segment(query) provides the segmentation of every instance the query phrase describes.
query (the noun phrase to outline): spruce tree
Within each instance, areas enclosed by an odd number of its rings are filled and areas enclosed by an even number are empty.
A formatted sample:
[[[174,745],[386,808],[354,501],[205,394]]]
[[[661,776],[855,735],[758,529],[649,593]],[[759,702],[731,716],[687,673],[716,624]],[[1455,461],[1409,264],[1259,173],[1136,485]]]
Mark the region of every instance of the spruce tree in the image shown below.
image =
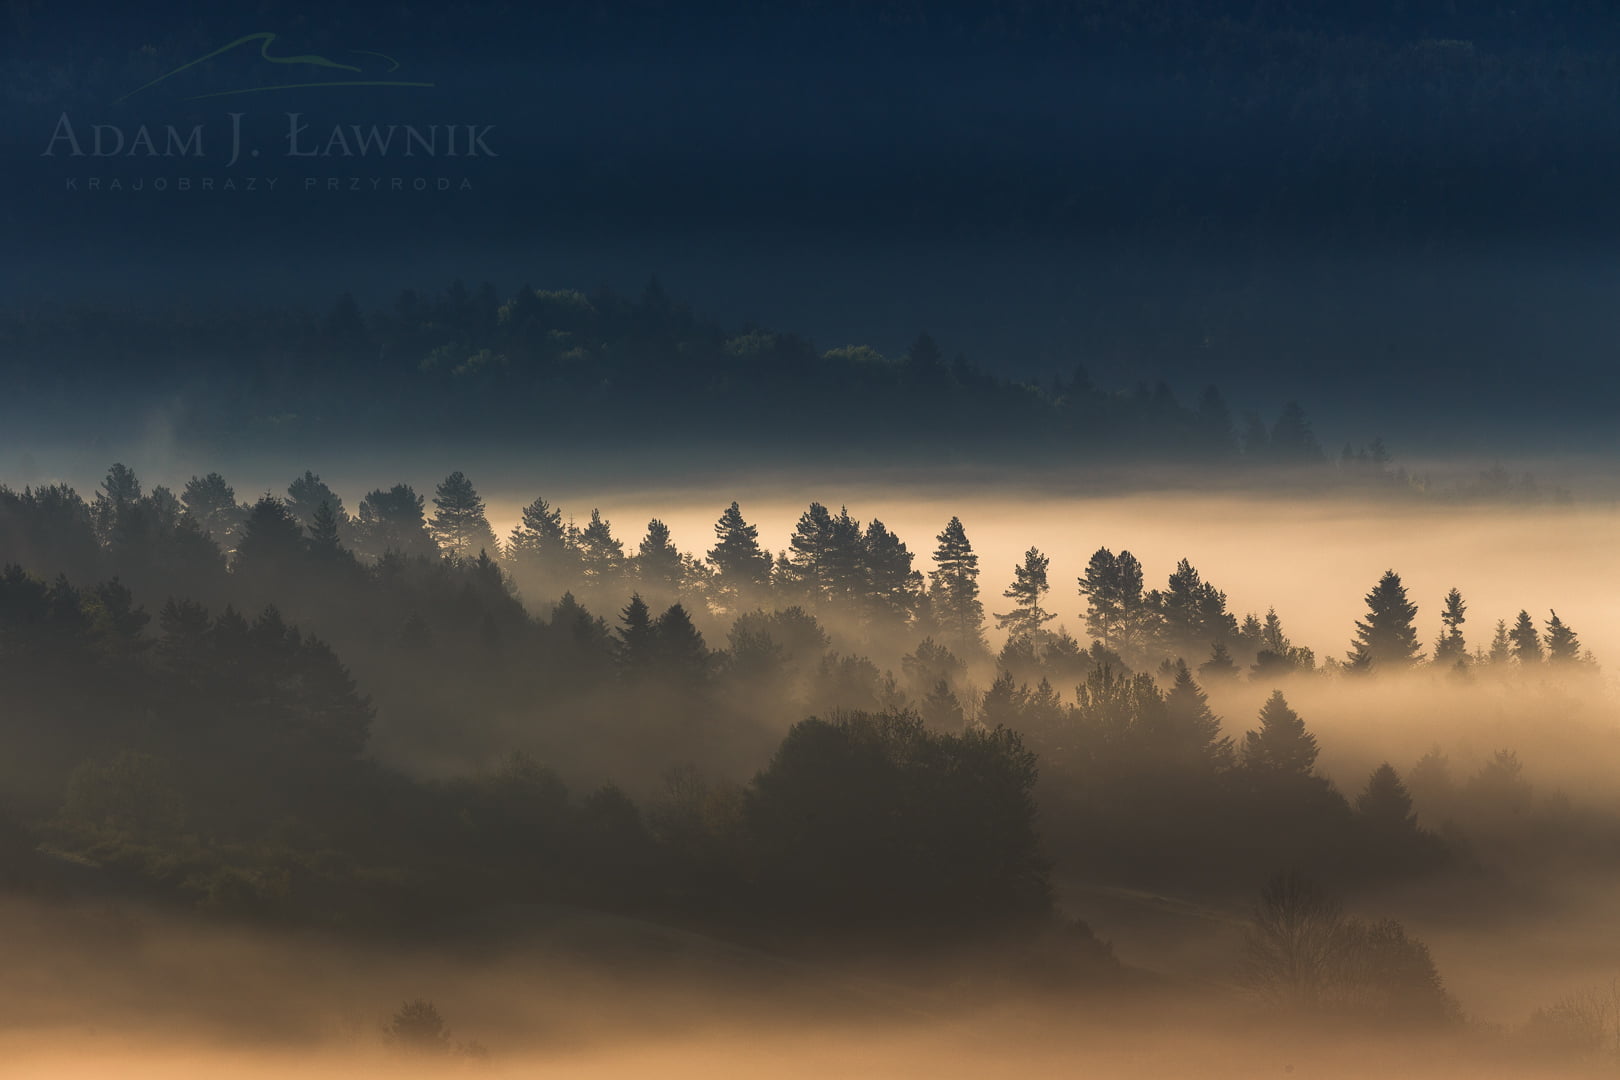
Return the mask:
[[[1260,728],[1246,734],[1243,746],[1244,767],[1269,775],[1305,776],[1311,774],[1318,752],[1316,738],[1307,731],[1301,718],[1287,703],[1282,691],[1274,691],[1259,713]]]
[[[1438,665],[1454,665],[1467,659],[1466,643],[1461,628],[1465,620],[1466,606],[1458,589],[1452,588],[1446,595],[1441,615],[1442,631],[1435,647],[1434,662]]]
[[[1170,760],[1186,765],[1214,771],[1230,767],[1234,754],[1231,739],[1222,735],[1220,721],[1208,705],[1207,696],[1194,680],[1185,662],[1179,660],[1175,666],[1175,677],[1170,691],[1165,695],[1163,715],[1166,739],[1166,747]]]
[[[1198,667],[1199,676],[1206,681],[1232,679],[1238,675],[1238,670],[1225,643],[1217,641],[1212,647],[1210,658]]]
[[[1374,670],[1385,671],[1406,669],[1416,661],[1419,649],[1415,619],[1418,607],[1409,601],[1399,575],[1388,569],[1365,598],[1368,609],[1368,618],[1356,622],[1356,639],[1353,643],[1348,665],[1350,669],[1364,672]]]
[[[935,568],[929,575],[931,608],[936,627],[945,645],[960,655],[979,655],[985,651],[983,632],[984,610],[979,597],[978,560],[959,517],[953,516],[937,538],[938,545],[933,556]]]
[[[1041,606],[1045,595],[1050,589],[1048,582],[1049,557],[1033,547],[1026,552],[1022,562],[1014,567],[1014,581],[1002,595],[1014,602],[1014,610],[1008,613],[995,615],[998,628],[1008,630],[1012,637],[1034,638],[1041,633],[1045,624],[1056,617],[1055,613],[1048,612]]]
[[[1543,652],[1538,633],[1532,620],[1527,611],[1521,610],[1514,627],[1508,634],[1513,658],[1522,666],[1539,665],[1543,659]]]
[[[700,682],[707,676],[711,663],[711,657],[700,631],[696,629],[683,605],[676,603],[660,615],[653,626],[654,655],[656,668],[665,675],[683,682],[692,683]]]
[[[1560,664],[1572,664],[1581,660],[1581,647],[1575,632],[1563,623],[1555,611],[1551,611],[1549,620],[1546,625],[1546,642],[1547,658],[1549,662]]]
[[[618,639],[616,653],[621,667],[627,672],[636,673],[646,670],[655,662],[658,652],[656,634],[649,608],[638,593],[633,595],[629,603],[621,612],[621,626],[615,630]]]
[[[1376,827],[1393,830],[1414,828],[1416,823],[1411,796],[1393,766],[1386,762],[1373,771],[1366,787],[1356,800],[1356,811]]]
[[[1505,620],[1499,619],[1496,624],[1489,652],[1486,657],[1489,663],[1496,667],[1508,663],[1512,656],[1511,639]]]
[[[344,554],[339,535],[339,519],[333,507],[328,503],[323,502],[315,510],[308,528],[309,537],[308,544],[312,553],[324,558],[334,558]]]

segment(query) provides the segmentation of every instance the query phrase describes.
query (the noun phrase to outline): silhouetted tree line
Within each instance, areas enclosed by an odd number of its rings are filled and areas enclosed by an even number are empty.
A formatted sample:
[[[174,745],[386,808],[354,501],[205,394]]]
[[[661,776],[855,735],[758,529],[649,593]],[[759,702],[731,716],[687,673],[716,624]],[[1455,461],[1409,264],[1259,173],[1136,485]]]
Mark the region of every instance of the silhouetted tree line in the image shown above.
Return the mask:
[[[17,820],[63,850],[205,906],[357,924],[450,911],[477,898],[558,899],[745,925],[891,939],[1051,923],[1048,858],[1086,873],[1207,890],[1240,890],[1278,866],[1300,866],[1345,888],[1452,865],[1515,837],[1442,782],[1428,758],[1405,778],[1384,764],[1350,800],[1316,770],[1317,740],[1278,689],[1240,739],[1211,710],[1204,687],[1243,678],[1267,687],[1298,678],[1373,678],[1426,666],[1442,680],[1582,678],[1594,665],[1556,613],[1540,628],[1527,612],[1470,650],[1462,594],[1446,596],[1432,661],[1422,661],[1415,605],[1392,570],[1371,589],[1344,661],[1322,661],[1289,640],[1276,613],[1238,617],[1186,559],[1154,590],[1130,552],[1098,549],[1073,587],[1086,604],[1086,645],[1053,622],[1049,558],[1030,548],[993,616],[1007,640],[991,655],[978,558],[960,517],[944,524],[924,565],[884,523],[812,503],[782,552],[768,551],[736,502],[722,510],[705,554],[681,552],[656,518],[632,551],[595,510],[584,524],[537,498],[501,543],[469,478],[452,472],[427,499],[404,484],[368,491],[354,511],[312,471],[248,505],[218,473],[192,478],[178,496],[115,465],[89,502],[64,485],[0,493],[0,674],[8,687],[2,788]]]

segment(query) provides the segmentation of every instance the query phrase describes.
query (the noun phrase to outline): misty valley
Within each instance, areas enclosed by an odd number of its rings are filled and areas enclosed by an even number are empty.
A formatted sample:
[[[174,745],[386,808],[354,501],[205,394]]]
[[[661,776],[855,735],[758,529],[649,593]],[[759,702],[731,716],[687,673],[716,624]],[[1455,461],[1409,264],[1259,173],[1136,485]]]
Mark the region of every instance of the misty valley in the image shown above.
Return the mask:
[[[341,493],[312,471],[248,500],[218,471],[158,484],[116,463],[86,498],[65,482],[0,488],[0,664],[5,669],[3,865],[13,934],[4,995],[20,1060],[59,1069],[57,1038],[113,1059],[220,1070],[244,1046],[323,1055],[324,1067],[634,1069],[638,1053],[708,1072],[717,1046],[769,1047],[819,1031],[863,1065],[805,1057],[793,1068],[976,1073],[1013,1046],[1041,1071],[1182,1069],[1211,1052],[1242,1076],[1308,1061],[1319,1075],[1357,1075],[1378,1061],[1441,1055],[1462,1071],[1612,1068],[1617,1056],[1616,846],[1620,838],[1614,686],[1586,641],[1606,645],[1617,631],[1583,551],[1605,552],[1615,517],[1601,506],[1499,502],[1472,509],[1327,487],[1314,496],[1009,494],[1004,486],[850,487],[891,522],[755,489],[763,519],[707,490],[569,492],[570,506],[505,490],[487,501],[467,474]],[[1531,555],[1553,564],[1506,583],[1535,607],[1505,607],[1502,576]],[[1406,555],[1415,577],[1326,571]],[[1234,579],[1232,596],[1197,567],[1201,542]],[[1170,1033],[1178,1040],[1157,1067],[1135,1057]],[[903,1049],[929,1035],[968,1042],[957,1051]],[[1274,562],[1294,544],[1307,553],[1298,580]],[[1344,527],[1348,519],[1392,535],[1382,549]]]
[[[1030,1080],[1462,1080],[1620,1077],[1620,120],[1620,20],[1608,2],[1201,0],[595,0],[221,4],[5,0],[0,23],[0,1080],[254,1080],[421,1077]]]

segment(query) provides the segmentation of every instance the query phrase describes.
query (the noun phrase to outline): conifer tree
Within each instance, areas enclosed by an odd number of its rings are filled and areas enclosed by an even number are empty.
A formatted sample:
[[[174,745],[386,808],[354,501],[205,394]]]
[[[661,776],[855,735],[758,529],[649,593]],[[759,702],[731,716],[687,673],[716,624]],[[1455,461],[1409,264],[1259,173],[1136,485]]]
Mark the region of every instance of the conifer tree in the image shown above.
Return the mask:
[[[666,675],[684,682],[700,682],[707,676],[712,661],[701,632],[697,630],[683,605],[676,603],[660,615],[653,626],[654,657],[657,669]]]
[[[1411,796],[1393,766],[1385,762],[1373,771],[1366,787],[1356,800],[1356,809],[1366,820],[1378,827],[1394,830],[1415,828],[1416,823]]]
[[[1563,623],[1555,611],[1551,611],[1549,620],[1546,625],[1546,648],[1548,661],[1557,664],[1572,664],[1581,660],[1581,647],[1575,632]]]
[[[311,526],[316,512],[322,504],[328,505],[341,527],[346,527],[349,519],[342,498],[309,469],[304,474],[291,482],[287,490],[286,501],[288,508],[306,530]]]
[[[657,518],[648,521],[647,531],[639,546],[635,562],[637,578],[645,584],[666,594],[678,591],[683,583],[683,563],[681,555],[671,540],[669,527]]]
[[[1271,431],[1268,444],[1272,460],[1288,464],[1312,464],[1325,461],[1326,457],[1315,437],[1303,410],[1296,401],[1288,401]]]
[[[1045,624],[1056,617],[1055,613],[1048,612],[1041,606],[1045,595],[1050,589],[1048,578],[1049,558],[1033,546],[1026,552],[1022,562],[1014,567],[1014,581],[1004,593],[1005,597],[1014,601],[1014,610],[1008,613],[995,615],[998,628],[1008,630],[1011,636],[1034,638],[1042,632]]]
[[[918,709],[925,723],[933,730],[947,732],[958,732],[964,727],[965,714],[958,698],[946,681],[938,680],[923,699]]]
[[[868,618],[890,632],[903,626],[909,621],[916,607],[916,597],[920,584],[920,574],[913,570],[913,557],[904,543],[879,520],[875,519],[868,524],[862,540],[866,587],[865,606]]]
[[[1246,733],[1243,748],[1244,767],[1269,775],[1305,776],[1311,774],[1318,752],[1316,738],[1307,731],[1301,718],[1287,703],[1282,691],[1274,691],[1259,713],[1260,728]]]
[[[1490,649],[1485,659],[1494,666],[1498,666],[1508,663],[1512,657],[1511,638],[1505,620],[1499,619],[1496,624]]]
[[[1368,608],[1368,618],[1356,622],[1356,639],[1353,643],[1348,665],[1349,669],[1364,672],[1374,670],[1385,671],[1405,669],[1416,661],[1419,650],[1415,620],[1417,606],[1409,601],[1399,575],[1388,569],[1365,598]]]
[[[503,553],[513,569],[521,573],[543,575],[546,586],[559,586],[571,579],[578,562],[577,552],[570,543],[560,509],[552,506],[542,497],[537,497],[522,510],[519,523],[514,526]]]
[[[1461,628],[1465,620],[1466,606],[1458,589],[1452,588],[1446,595],[1441,615],[1442,631],[1435,647],[1434,662],[1438,665],[1453,665],[1467,658],[1466,643]]]
[[[978,560],[959,517],[953,516],[937,538],[938,545],[933,556],[935,568],[930,574],[930,596],[932,616],[943,643],[959,655],[979,655],[985,651],[983,632],[984,610],[979,597]]]
[[[312,553],[326,559],[335,558],[346,554],[341,544],[339,533],[339,519],[331,504],[323,502],[317,507],[307,528],[309,534],[308,545]]]
[[[1527,611],[1521,610],[1514,627],[1508,634],[1513,658],[1522,666],[1539,665],[1543,660],[1543,650],[1536,628]]]
[[[1122,551],[1116,556],[1106,548],[1100,548],[1089,560],[1085,574],[1078,579],[1079,591],[1088,601],[1086,624],[1088,634],[1108,648],[1127,654],[1145,643],[1148,636],[1146,621],[1147,610],[1143,590],[1143,572],[1140,562],[1128,551]]]
[[[865,594],[861,528],[844,507],[836,517],[822,504],[816,501],[801,515],[789,543],[789,558],[793,583],[804,598],[813,603],[855,601]]]
[[[625,562],[622,542],[612,536],[610,522],[602,518],[599,509],[592,508],[589,524],[578,533],[578,550],[581,569],[585,583],[600,589],[616,586],[623,573]]]
[[[1175,666],[1175,677],[1170,691],[1165,695],[1163,717],[1169,760],[1210,770],[1222,770],[1232,765],[1234,753],[1231,739],[1222,735],[1220,721],[1208,705],[1207,696],[1194,680],[1185,662],[1179,660]]]
[[[228,553],[234,550],[247,514],[247,508],[237,503],[234,490],[221,474],[212,472],[202,477],[193,476],[186,484],[180,497],[186,516],[190,517]]]
[[[647,669],[655,662],[658,653],[657,638],[649,608],[638,593],[633,595],[629,603],[621,612],[621,626],[615,629],[618,638],[616,651],[621,667],[628,672],[639,672]]]
[[[286,572],[296,566],[305,547],[301,528],[282,500],[266,494],[252,508],[245,523],[233,567],[236,573],[247,575],[273,575]]]
[[[481,551],[494,555],[500,555],[499,545],[485,514],[485,504],[468,478],[459,470],[450,474],[438,485],[433,502],[437,509],[429,524],[433,536],[445,554],[453,557],[472,559]]]
[[[1212,646],[1210,658],[1198,667],[1199,676],[1206,681],[1236,678],[1239,672],[1225,643],[1218,641]]]
[[[356,521],[356,546],[363,553],[378,559],[390,551],[403,556],[437,556],[439,551],[427,529],[423,508],[424,499],[407,484],[398,484],[386,491],[376,489],[367,494],[360,504]]]
[[[716,546],[708,551],[707,560],[715,568],[715,583],[734,604],[740,598],[749,598],[761,591],[769,584],[772,566],[771,556],[759,546],[757,528],[743,520],[738,503],[734,501],[723,513],[715,526]]]

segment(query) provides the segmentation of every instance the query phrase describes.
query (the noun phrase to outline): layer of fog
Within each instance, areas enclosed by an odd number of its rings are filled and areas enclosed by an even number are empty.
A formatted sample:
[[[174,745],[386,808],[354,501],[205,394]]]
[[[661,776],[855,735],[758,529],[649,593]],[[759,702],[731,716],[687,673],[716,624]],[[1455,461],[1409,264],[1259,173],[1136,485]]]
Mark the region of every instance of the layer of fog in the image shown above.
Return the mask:
[[[481,943],[478,937],[384,948],[297,934],[178,923],[150,911],[2,902],[8,978],[0,986],[0,1059],[7,1077],[214,1077],[480,1075],[498,1076],[857,1077],[1107,1076],[1120,1078],[1393,1075],[1435,1078],[1558,1075],[1507,1030],[1477,1029],[1448,1035],[1337,1033],[1290,1027],[1240,1001],[1141,985],[1129,990],[983,996],[970,979],[918,989],[915,980],[825,971],[642,924],[604,927],[605,918],[537,909],[527,935]],[[450,1029],[451,1045],[480,1048],[480,1057],[405,1056],[382,1035],[390,1015],[403,1000],[431,999]]]

